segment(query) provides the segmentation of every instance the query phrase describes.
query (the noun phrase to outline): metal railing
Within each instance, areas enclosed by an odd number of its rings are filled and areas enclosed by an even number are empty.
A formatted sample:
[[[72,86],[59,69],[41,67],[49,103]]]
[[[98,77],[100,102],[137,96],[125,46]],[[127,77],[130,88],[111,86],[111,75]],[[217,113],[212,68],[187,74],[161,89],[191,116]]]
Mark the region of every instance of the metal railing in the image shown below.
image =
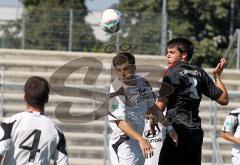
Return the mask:
[[[108,118],[109,117],[105,116],[105,121],[103,135],[104,133],[104,165],[110,165],[109,156],[109,152],[108,148],[109,144],[109,139],[108,124]]]
[[[211,118],[210,122],[211,120],[211,125],[213,126],[212,143],[213,150],[212,159],[212,164],[215,165],[223,165],[223,160],[220,152],[220,148],[218,140],[217,127],[217,109],[216,102],[214,101],[210,101],[210,108]]]
[[[0,76],[1,80],[0,81],[1,82],[0,89],[0,93],[1,91],[0,96],[1,94],[0,98],[1,96],[0,101],[0,117],[3,117],[3,111],[4,97],[4,88],[2,84],[4,84],[4,80],[5,74],[4,70],[5,70],[4,66],[1,66],[0,69]]]
[[[224,56],[228,61],[228,63],[227,67],[229,68],[232,64],[234,60],[235,56],[236,58],[236,69],[240,70],[240,29],[236,29],[236,30],[232,37],[231,38],[230,42]],[[237,43],[237,48],[236,45],[236,41]],[[232,51],[235,50],[237,51]]]
[[[133,32],[127,32],[131,34],[136,31],[138,38],[136,39],[131,37],[125,38],[129,35],[126,33],[119,33],[118,39],[115,34],[110,34],[103,31],[99,26],[98,22],[101,12],[97,11],[78,10],[70,9],[59,9],[45,10],[41,8],[36,8],[30,11],[21,8],[18,16],[14,21],[14,19],[3,22],[4,27],[0,25],[0,32],[2,32],[2,36],[0,36],[0,47],[7,48],[53,50],[77,51],[92,52],[103,52],[105,44],[113,43],[120,38],[121,42],[127,42],[133,45],[131,52],[138,54],[154,54],[159,55],[161,54],[160,45],[161,41],[165,46],[167,39],[167,28],[163,28],[161,33],[161,26],[167,27],[167,21],[164,21],[164,24],[161,23],[162,13],[157,13],[139,12],[139,13],[127,11],[122,12],[122,16],[121,29],[126,29],[130,28],[134,29]],[[133,18],[137,22],[141,23],[146,28],[151,29],[142,31],[141,29],[135,28],[136,25],[131,23]],[[14,34],[5,32],[10,29],[15,29]],[[151,30],[153,26],[160,30],[156,32]],[[11,25],[15,27],[7,27]]]

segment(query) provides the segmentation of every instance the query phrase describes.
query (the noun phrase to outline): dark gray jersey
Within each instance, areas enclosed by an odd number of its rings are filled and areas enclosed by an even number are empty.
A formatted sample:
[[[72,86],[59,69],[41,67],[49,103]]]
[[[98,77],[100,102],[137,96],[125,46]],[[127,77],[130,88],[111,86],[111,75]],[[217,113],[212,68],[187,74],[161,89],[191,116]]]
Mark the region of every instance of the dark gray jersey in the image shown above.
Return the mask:
[[[167,110],[167,116],[169,121],[175,124],[179,125],[183,125],[187,128],[192,129],[197,129],[201,128],[201,120],[199,116],[199,107],[201,99],[203,94],[212,99],[215,100],[220,97],[222,93],[221,89],[216,86],[213,81],[204,70],[199,67],[191,65],[187,63],[179,61],[173,66],[167,69],[163,78],[163,83],[171,86],[175,90],[167,96],[163,91],[164,87],[160,89],[159,94],[159,99],[168,99]]]

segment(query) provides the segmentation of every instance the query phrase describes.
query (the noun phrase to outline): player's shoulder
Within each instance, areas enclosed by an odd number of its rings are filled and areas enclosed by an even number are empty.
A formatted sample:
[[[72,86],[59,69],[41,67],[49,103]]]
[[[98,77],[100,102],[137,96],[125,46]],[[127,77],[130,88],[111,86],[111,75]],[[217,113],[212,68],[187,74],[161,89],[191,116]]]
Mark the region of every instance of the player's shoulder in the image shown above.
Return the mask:
[[[143,77],[139,75],[135,75],[137,82],[138,85],[143,86],[141,85],[146,86],[150,87],[151,86],[147,79],[146,79]]]
[[[112,89],[112,92],[114,92],[121,88],[123,85],[123,83],[117,78],[115,78],[110,85],[110,92]]]
[[[233,110],[227,115],[232,116],[238,117],[240,114],[240,108],[238,108]]]
[[[118,93],[118,95],[120,95],[124,94],[123,83],[117,78],[115,79],[114,80],[111,84],[110,87],[110,94]]]
[[[185,67],[186,63],[179,61],[177,62],[176,63],[171,65],[167,67],[163,73],[163,77],[169,77],[174,76],[175,78],[178,74],[183,68],[184,65]]]
[[[59,136],[59,134],[63,134],[63,130],[62,129],[57,123],[47,116],[45,115],[43,115],[41,116],[44,121],[42,122],[46,123],[47,127],[48,125],[49,130],[53,131],[52,134],[56,134],[54,135]]]
[[[27,114],[24,112],[19,112],[21,113],[17,113],[5,119],[3,122],[9,123],[14,121],[21,120],[23,118],[25,118],[23,117]]]

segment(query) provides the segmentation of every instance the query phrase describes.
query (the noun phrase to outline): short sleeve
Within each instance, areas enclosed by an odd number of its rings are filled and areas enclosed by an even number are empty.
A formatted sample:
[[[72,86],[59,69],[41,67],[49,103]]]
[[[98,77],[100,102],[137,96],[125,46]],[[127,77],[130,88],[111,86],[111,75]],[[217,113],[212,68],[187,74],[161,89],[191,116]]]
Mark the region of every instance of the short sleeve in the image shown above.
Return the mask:
[[[12,139],[11,134],[13,126],[15,122],[15,120],[13,121],[14,120],[10,118],[5,121],[1,123],[0,128],[0,155],[4,156],[8,150],[9,150],[12,143]]]
[[[114,96],[109,99],[109,116],[108,114],[109,121],[120,120],[126,120],[126,113],[125,115],[126,109],[126,99],[124,95],[117,95],[119,96]]]
[[[66,165],[70,164],[68,162],[68,157],[66,143],[65,137],[62,131],[61,131],[57,129],[58,133],[58,142],[57,147],[54,153],[52,158],[54,162],[55,165]]]
[[[202,71],[202,76],[203,82],[202,86],[203,90],[203,94],[212,99],[212,100],[216,100],[221,96],[222,92],[222,90],[218,88],[208,74],[203,70]]]
[[[236,115],[230,113],[226,118],[224,122],[224,124],[222,130],[222,131],[227,132],[233,134],[235,133],[235,130],[238,124],[238,119]]]
[[[168,72],[163,78],[161,86],[159,91],[159,95],[158,99],[164,99],[168,98],[172,95],[174,91],[178,86],[180,84],[179,77],[179,76],[172,71],[170,72]]]

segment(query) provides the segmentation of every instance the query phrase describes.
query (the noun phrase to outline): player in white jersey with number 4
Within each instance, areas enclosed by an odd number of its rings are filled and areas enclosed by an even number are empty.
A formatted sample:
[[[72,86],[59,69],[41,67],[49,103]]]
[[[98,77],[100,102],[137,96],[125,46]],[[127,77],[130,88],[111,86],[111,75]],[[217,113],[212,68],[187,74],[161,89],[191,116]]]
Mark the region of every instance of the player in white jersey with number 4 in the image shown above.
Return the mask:
[[[222,137],[227,140],[231,142],[233,142],[232,153],[232,161],[233,165],[240,165],[240,108],[237,108],[229,113],[225,120],[223,128],[221,134]]]
[[[30,77],[26,83],[24,88],[25,94],[24,96],[26,104],[26,111],[16,114],[2,122],[0,128],[0,156],[1,162],[3,158],[3,165],[48,165],[52,159],[56,165],[68,165],[68,160],[66,148],[66,144],[64,135],[49,118],[44,115],[44,109],[45,105],[48,101],[49,94],[50,88],[48,82],[44,79],[40,77]]]
[[[177,136],[171,125],[169,124],[167,120],[163,115],[161,111],[156,111],[153,108],[151,112],[151,108],[155,106],[155,96],[148,82],[143,78],[135,74],[136,67],[135,66],[135,59],[133,55],[129,53],[120,53],[113,58],[113,64],[115,72],[117,77],[112,83],[110,89],[109,112],[108,119],[109,117],[110,127],[112,128],[113,132],[110,139],[109,146],[110,157],[112,165],[143,165],[145,160],[144,157],[147,158],[152,157],[154,148],[151,145],[147,140],[143,138],[143,134],[145,123],[145,118],[147,113],[155,113],[161,117],[160,121],[163,125],[167,127],[173,140],[177,143]]]

